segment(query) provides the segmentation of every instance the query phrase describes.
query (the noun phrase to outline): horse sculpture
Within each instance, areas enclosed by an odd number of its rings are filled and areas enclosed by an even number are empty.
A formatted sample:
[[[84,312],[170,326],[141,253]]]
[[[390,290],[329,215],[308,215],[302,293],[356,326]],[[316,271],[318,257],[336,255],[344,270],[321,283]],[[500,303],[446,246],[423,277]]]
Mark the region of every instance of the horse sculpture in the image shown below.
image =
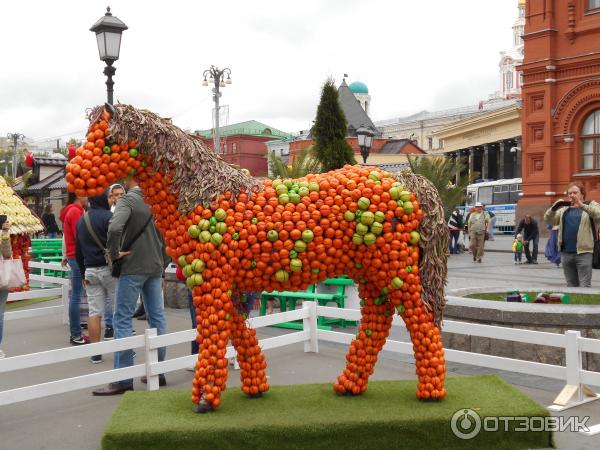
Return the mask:
[[[223,161],[199,137],[188,134],[153,113],[122,104],[96,107],[89,112],[90,126],[86,141],[67,166],[68,190],[80,196],[97,196],[112,182],[130,176],[138,181],[167,245],[167,252],[181,267],[192,293],[197,316],[199,351],[191,397],[197,412],[209,412],[221,404],[221,393],[226,387],[228,362],[225,357],[228,341],[234,345],[241,371],[242,391],[250,398],[259,397],[269,389],[266,376],[266,362],[253,329],[249,328],[239,300],[241,292],[305,290],[308,285],[345,274],[359,285],[362,317],[357,335],[349,347],[346,366],[333,387],[338,394],[358,395],[366,390],[379,353],[385,343],[395,312],[402,316],[412,339],[418,379],[417,399],[438,401],[446,396],[444,382],[446,370],[440,328],[445,299],[447,232],[438,193],[427,180],[409,173],[395,176],[374,168],[352,166],[295,180],[259,181]]]

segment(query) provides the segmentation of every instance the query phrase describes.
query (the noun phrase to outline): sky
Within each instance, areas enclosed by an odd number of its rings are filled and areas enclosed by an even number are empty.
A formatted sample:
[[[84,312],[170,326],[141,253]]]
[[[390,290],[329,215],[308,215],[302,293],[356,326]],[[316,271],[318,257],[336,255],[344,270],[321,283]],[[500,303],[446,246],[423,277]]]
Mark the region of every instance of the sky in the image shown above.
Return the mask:
[[[212,97],[209,87],[202,87],[202,72],[213,65],[230,68],[233,83],[222,90],[221,105],[229,105],[229,123],[255,119],[282,131],[293,132],[308,129],[314,119],[322,85],[329,76],[339,84],[346,72],[348,83],[357,80],[367,83],[372,99],[370,116],[375,122],[422,111],[459,107],[477,103],[499,89],[499,52],[511,48],[511,27],[517,17],[517,0],[409,1],[405,0],[253,1],[230,0],[217,2],[183,0],[157,1],[111,0],[111,12],[130,27],[123,33],[120,58],[115,64],[115,100],[155,111],[186,130],[206,129],[212,127]],[[104,65],[99,59],[95,37],[88,29],[104,14],[108,0],[70,0],[42,1],[0,1],[0,136],[18,131],[42,146],[46,141],[84,136],[87,126],[85,110],[106,100]]]

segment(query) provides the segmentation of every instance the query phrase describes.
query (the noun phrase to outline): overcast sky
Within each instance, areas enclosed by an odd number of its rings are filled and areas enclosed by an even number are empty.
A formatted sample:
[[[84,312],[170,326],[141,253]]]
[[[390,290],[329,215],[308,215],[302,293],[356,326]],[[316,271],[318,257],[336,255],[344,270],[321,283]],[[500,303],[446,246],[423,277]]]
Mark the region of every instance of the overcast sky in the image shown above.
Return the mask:
[[[372,97],[371,116],[374,121],[410,114],[425,109],[431,110],[470,105],[499,89],[498,73],[499,51],[511,48],[511,27],[517,17],[517,0],[341,1],[196,1],[114,0],[109,2],[113,13],[130,27],[123,36],[115,80],[115,99],[171,117],[178,126],[192,130],[210,128],[212,101],[209,88],[201,86],[201,72],[212,64],[231,68],[233,84],[223,89],[222,104],[229,105],[229,123],[255,119],[287,132],[309,128],[314,118],[322,84],[329,75],[339,83],[346,72],[349,82],[359,79],[367,84]],[[86,129],[85,108],[106,101],[104,78],[91,25],[104,14],[108,0],[36,1],[0,2],[0,135],[15,131],[37,140],[75,135],[81,137]]]

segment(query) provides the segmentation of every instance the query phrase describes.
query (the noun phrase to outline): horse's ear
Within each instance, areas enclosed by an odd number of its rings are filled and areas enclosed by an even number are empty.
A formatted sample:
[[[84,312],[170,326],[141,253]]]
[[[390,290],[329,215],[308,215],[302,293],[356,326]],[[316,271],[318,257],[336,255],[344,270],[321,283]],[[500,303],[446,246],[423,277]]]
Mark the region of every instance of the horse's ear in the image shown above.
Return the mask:
[[[116,111],[113,105],[106,102],[105,105],[105,110],[109,112],[111,115],[112,116],[114,115]]]

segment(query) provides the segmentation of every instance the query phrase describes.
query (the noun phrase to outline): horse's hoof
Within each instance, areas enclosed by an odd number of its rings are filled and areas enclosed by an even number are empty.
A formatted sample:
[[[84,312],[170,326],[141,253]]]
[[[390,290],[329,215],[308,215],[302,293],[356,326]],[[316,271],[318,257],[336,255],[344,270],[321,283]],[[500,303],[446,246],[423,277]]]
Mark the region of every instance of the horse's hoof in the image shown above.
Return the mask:
[[[214,411],[214,408],[208,403],[203,400],[193,407],[193,412],[201,414],[209,413]]]
[[[262,392],[259,392],[255,394],[247,394],[247,397],[250,399],[255,399],[263,397]]]

